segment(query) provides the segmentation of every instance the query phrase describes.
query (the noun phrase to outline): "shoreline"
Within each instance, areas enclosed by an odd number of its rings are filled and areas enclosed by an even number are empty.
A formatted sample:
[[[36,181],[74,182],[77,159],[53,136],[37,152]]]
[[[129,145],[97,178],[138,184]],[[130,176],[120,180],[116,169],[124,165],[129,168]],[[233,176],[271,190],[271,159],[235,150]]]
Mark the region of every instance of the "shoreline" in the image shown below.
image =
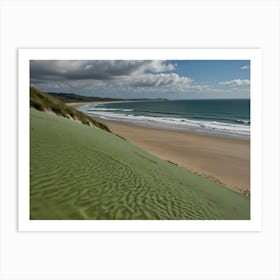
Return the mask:
[[[109,120],[93,116],[91,117],[107,125],[112,132],[124,138],[139,147],[164,160],[170,161],[183,168],[193,173],[207,178],[213,181],[224,185],[229,188],[248,196],[250,195],[250,139],[243,139],[221,135],[213,135],[181,130],[177,130],[170,128],[141,126],[136,124],[114,120]],[[124,101],[96,101],[94,102],[86,102],[68,103],[68,105],[75,107],[81,105],[89,104],[116,103]]]
[[[115,103],[120,101],[91,101],[89,102],[73,102],[65,103],[66,105],[74,107],[82,105],[92,104],[96,104],[109,103]]]
[[[90,117],[98,119],[101,121],[109,121],[123,123],[129,125],[137,126],[142,127],[148,127],[158,129],[177,131],[194,134],[211,136],[218,137],[233,139],[237,139],[246,140],[250,141],[250,134],[240,132],[232,133],[222,129],[208,128],[209,129],[199,126],[194,127],[187,124],[183,126],[179,124],[161,122],[156,120],[144,121],[140,121],[137,119],[133,119],[128,117],[127,119],[121,118],[118,116],[106,116],[108,115],[103,116],[100,114],[92,112],[92,113],[88,114]],[[82,109],[83,105],[92,104],[98,105],[114,103],[125,103],[136,102],[134,101],[96,101],[94,102],[67,103],[67,105],[73,106],[75,108],[79,110],[79,106],[81,106],[81,110],[84,114],[88,113]],[[137,102],[142,102],[141,100]]]
[[[181,167],[196,174],[207,178],[211,180],[224,185],[229,188],[239,192],[245,195],[250,195],[250,141],[248,140],[230,138],[180,131],[171,130],[159,128],[143,127],[126,123],[95,118],[107,125],[112,132],[124,138],[128,141],[162,159],[172,162]]]
[[[87,115],[93,118],[93,119],[97,119],[101,122],[107,122],[105,121],[111,122],[134,126],[139,127],[155,129],[163,130],[166,131],[166,130],[176,132],[182,132],[182,133],[206,136],[213,137],[229,139],[235,139],[239,140],[250,141],[250,136],[232,135],[219,132],[205,131],[183,127],[183,128],[176,126],[176,127],[169,125],[165,125],[153,123],[142,123],[123,120],[106,118],[103,118],[97,115],[89,115],[91,114]]]

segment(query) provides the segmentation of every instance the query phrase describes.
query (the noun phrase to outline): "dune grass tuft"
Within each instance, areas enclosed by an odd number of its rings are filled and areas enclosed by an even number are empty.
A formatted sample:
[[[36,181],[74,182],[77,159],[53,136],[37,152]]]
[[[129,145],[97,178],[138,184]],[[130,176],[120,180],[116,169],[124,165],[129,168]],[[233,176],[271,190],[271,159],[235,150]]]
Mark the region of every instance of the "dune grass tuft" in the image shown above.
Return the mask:
[[[64,103],[56,98],[45,93],[40,91],[34,87],[30,86],[30,106],[40,111],[48,112],[52,112],[59,116],[62,116],[69,119],[73,119],[80,122],[85,125],[94,126],[107,131],[110,132],[109,128],[104,124],[95,120],[72,107]]]

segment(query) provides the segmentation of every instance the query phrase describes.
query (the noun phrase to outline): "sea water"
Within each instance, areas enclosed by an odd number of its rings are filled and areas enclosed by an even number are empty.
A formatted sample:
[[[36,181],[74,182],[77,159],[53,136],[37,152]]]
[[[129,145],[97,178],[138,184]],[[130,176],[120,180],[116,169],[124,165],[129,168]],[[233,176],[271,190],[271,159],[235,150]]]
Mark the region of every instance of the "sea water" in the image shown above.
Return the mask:
[[[248,139],[250,138],[250,99],[232,99],[230,100],[155,100],[136,101],[109,103],[90,104],[79,106],[78,109],[89,115],[104,119],[111,120],[149,127],[154,127],[179,130],[184,130],[190,132],[212,134],[223,136],[234,137]]]

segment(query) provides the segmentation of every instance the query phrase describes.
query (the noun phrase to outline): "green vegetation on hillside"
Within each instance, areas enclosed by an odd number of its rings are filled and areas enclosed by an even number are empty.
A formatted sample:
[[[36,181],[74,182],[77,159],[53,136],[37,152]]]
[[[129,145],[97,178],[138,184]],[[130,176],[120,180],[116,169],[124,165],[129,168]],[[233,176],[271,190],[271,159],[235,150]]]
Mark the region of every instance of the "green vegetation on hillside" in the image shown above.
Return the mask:
[[[36,220],[103,219],[108,220],[145,219],[178,220],[190,219],[201,220],[217,219],[222,220],[243,220],[250,219],[250,199],[243,195],[207,179],[191,173],[171,163],[160,159],[150,154],[113,134],[103,130],[91,128],[65,118],[30,109],[30,218]]]
[[[82,123],[86,125],[93,126],[109,131],[108,127],[104,124],[97,121],[86,115],[72,107],[67,105],[61,101],[50,95],[42,92],[33,87],[30,87],[30,107],[32,107],[38,110],[48,112],[50,111],[58,115],[71,119],[71,118]]]
[[[81,102],[94,102],[99,101],[97,102],[108,101],[119,101],[123,100],[125,101],[127,99],[108,98],[106,98],[87,96],[83,96],[72,93],[55,93],[51,92],[47,95],[53,96],[61,101],[66,103]]]
[[[158,99],[142,99],[144,98],[138,99],[128,99],[112,98],[100,97],[88,96],[84,96],[72,93],[60,93],[48,92],[47,94],[56,98],[65,103],[87,102],[97,102],[120,101],[135,101],[154,100],[167,100],[165,99],[160,98]]]

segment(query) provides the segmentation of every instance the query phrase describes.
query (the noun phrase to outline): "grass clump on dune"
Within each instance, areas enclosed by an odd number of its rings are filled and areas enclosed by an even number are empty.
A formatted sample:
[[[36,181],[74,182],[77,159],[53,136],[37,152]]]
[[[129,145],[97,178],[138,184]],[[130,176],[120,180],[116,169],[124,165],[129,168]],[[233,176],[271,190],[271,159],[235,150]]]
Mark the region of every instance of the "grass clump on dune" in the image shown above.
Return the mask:
[[[160,159],[150,154],[115,135],[103,130],[91,128],[65,118],[31,109],[30,114],[30,218],[34,220],[80,220],[84,219],[101,220],[241,220],[250,219],[250,199],[245,196],[212,181],[189,172],[169,162]]]
[[[104,124],[97,121],[77,110],[72,107],[67,105],[61,101],[50,95],[42,92],[33,87],[30,87],[30,106],[40,111],[50,112],[48,111],[50,111],[60,116],[62,116],[66,118],[73,119],[82,123],[83,124],[90,126],[94,126],[100,128],[104,130],[109,131],[108,127]]]

